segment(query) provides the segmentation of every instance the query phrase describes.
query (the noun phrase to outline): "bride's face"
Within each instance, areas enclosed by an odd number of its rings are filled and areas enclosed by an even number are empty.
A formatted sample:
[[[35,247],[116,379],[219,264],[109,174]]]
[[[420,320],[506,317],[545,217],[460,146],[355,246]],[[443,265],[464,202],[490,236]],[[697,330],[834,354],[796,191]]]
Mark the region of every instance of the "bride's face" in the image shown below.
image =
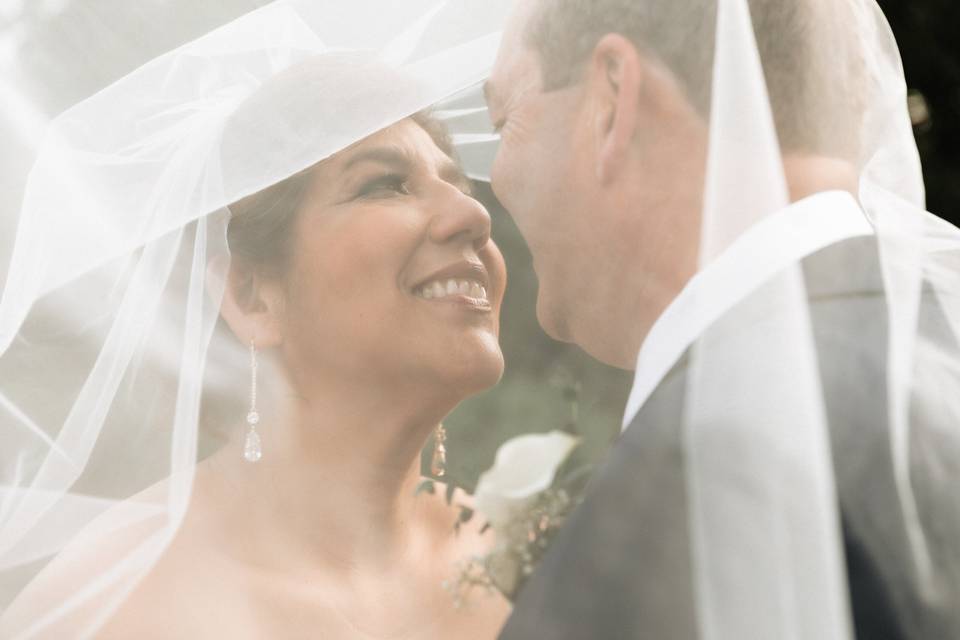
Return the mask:
[[[284,359],[297,385],[323,384],[325,377],[362,382],[417,393],[419,389],[469,394],[494,385],[502,374],[503,360],[498,340],[499,314],[507,276],[502,256],[490,237],[490,216],[483,206],[469,195],[469,183],[456,164],[418,123],[408,119],[377,133],[330,158],[315,169],[294,226],[291,259],[285,278],[282,326]]]

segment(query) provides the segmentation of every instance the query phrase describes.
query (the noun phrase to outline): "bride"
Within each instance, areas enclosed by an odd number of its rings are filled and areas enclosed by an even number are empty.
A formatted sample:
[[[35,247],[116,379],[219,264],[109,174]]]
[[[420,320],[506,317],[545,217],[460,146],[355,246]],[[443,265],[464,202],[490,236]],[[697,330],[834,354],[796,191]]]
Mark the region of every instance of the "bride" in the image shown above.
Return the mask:
[[[47,455],[16,457],[18,468],[0,485],[0,569],[19,579],[19,568],[37,567],[0,617],[0,635],[5,637],[191,638],[490,638],[501,626],[509,607],[499,596],[477,597],[460,609],[443,586],[464,558],[486,549],[492,540],[471,522],[453,532],[461,512],[437,494],[419,491],[422,449],[435,440],[434,471],[443,475],[443,418],[461,401],[496,384],[505,367],[498,341],[500,308],[506,283],[504,260],[490,236],[490,215],[476,199],[443,123],[420,110],[458,87],[440,82],[424,93],[414,77],[334,56],[334,71],[323,56],[278,63],[277,49],[264,44],[258,64],[278,64],[240,103],[231,91],[183,85],[199,97],[188,106],[164,100],[152,118],[133,114],[156,84],[134,77],[133,107],[108,92],[64,117],[30,180],[17,248],[30,247],[31,223],[56,208],[31,206],[50,193],[72,210],[57,221],[66,231],[43,235],[43,242],[65,242],[60,266],[5,292],[0,326],[4,403],[8,394]],[[113,103],[130,108],[130,133],[95,109]],[[249,55],[249,41],[239,39],[237,52],[223,58],[224,78],[236,83],[238,56]],[[65,374],[56,379],[43,345],[83,352],[58,361]],[[64,179],[64,192],[45,192],[46,159]],[[184,180],[198,196],[175,201],[167,180]],[[72,227],[75,209],[90,205],[97,224]],[[127,257],[101,262],[90,245],[71,253],[87,239],[111,246],[99,253]],[[15,253],[9,282],[22,278],[30,259]],[[176,83],[179,61],[162,70],[164,92]],[[153,170],[150,180],[132,179],[121,171],[129,166]],[[183,218],[179,226],[161,219],[174,199]],[[62,422],[40,405],[67,401]],[[276,37],[290,41],[289,16],[282,15]],[[10,328],[18,326],[22,299],[26,322],[6,348]],[[267,40],[272,16],[270,7],[258,14]],[[230,194],[219,214],[210,192]],[[360,104],[376,117],[367,121],[351,112]],[[32,480],[23,461],[40,460]],[[127,206],[112,220],[109,206],[120,202]],[[196,104],[210,121],[190,119]],[[22,378],[8,377],[8,367],[21,366]],[[229,111],[209,104],[233,99]],[[102,138],[90,135],[90,126],[101,126]],[[65,391],[76,377],[79,393]],[[105,163],[111,143],[119,150]],[[82,258],[86,267],[64,267]],[[263,73],[255,63],[245,73]]]
[[[228,231],[233,260],[221,314],[238,340],[274,357],[277,371],[288,383],[276,411],[263,411],[262,459],[252,465],[239,455],[240,444],[227,446],[199,466],[190,507],[180,532],[161,561],[103,633],[104,637],[174,637],[466,637],[492,637],[506,612],[505,602],[491,600],[472,610],[455,611],[441,585],[458,560],[485,545],[474,529],[457,538],[452,535],[456,514],[438,498],[414,494],[420,478],[420,450],[440,421],[462,399],[496,383],[504,366],[497,340],[498,313],[505,285],[504,261],[490,238],[490,215],[469,194],[469,184],[452,158],[450,145],[429,119],[419,117],[402,121],[355,144],[303,174],[298,207],[282,208],[283,195],[258,194],[241,203]],[[297,190],[288,181],[269,191]]]
[[[488,544],[473,526],[453,535],[458,512],[437,497],[416,493],[420,475],[420,450],[442,420],[461,400],[498,382],[504,365],[496,334],[506,275],[502,257],[490,237],[490,218],[483,206],[469,195],[470,184],[452,157],[452,148],[437,122],[418,115],[372,135],[293,178],[239,202],[228,231],[232,260],[221,314],[238,341],[254,344],[255,357],[273,360],[270,370],[284,380],[257,430],[261,459],[241,446],[244,434],[198,465],[189,507],[177,535],[157,564],[102,631],[102,638],[493,637],[508,611],[504,599],[478,599],[475,606],[458,611],[443,586],[458,562]],[[50,577],[96,559],[67,554],[46,570]],[[31,598],[43,599],[43,593],[28,592],[22,607],[28,612]]]
[[[198,465],[191,505],[179,533],[159,563],[101,635],[106,638],[493,637],[508,610],[504,600],[478,600],[480,606],[456,611],[442,585],[458,561],[486,545],[474,528],[453,537],[457,514],[439,498],[415,494],[420,477],[420,451],[443,417],[463,399],[496,383],[504,366],[497,340],[498,314],[505,286],[505,266],[490,236],[490,215],[469,194],[469,184],[450,155],[452,149],[430,121],[420,117],[399,122],[319,164],[304,175],[299,206],[285,210],[259,193],[242,205],[228,232],[234,257],[221,313],[237,339],[272,357],[286,384],[281,400],[263,414],[262,458],[253,465],[241,456],[238,441]]]

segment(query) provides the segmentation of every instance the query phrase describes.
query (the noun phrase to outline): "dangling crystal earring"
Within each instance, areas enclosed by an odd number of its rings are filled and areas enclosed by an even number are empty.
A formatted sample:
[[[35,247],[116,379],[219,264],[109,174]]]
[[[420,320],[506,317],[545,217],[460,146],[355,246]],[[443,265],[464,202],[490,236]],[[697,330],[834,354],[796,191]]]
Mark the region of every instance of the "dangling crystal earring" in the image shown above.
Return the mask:
[[[445,475],[446,457],[445,443],[446,439],[446,433],[442,423],[436,428],[435,435],[435,439],[433,453],[431,464],[431,472],[436,477],[442,477]]]
[[[250,358],[251,376],[250,399],[250,409],[246,417],[246,421],[249,428],[245,438],[244,449],[244,458],[249,462],[256,462],[260,460],[262,456],[261,442],[260,437],[256,430],[256,426],[259,422],[260,418],[259,414],[256,408],[257,392],[257,365],[256,350],[254,341],[251,337],[250,346]]]

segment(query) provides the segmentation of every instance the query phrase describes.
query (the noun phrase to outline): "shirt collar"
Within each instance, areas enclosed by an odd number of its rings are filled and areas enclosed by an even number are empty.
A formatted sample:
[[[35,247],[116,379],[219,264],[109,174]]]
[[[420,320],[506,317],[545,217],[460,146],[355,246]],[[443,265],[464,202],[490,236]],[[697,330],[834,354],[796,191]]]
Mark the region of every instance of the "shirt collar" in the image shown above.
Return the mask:
[[[741,235],[721,254],[693,277],[652,326],[639,351],[633,385],[626,407],[622,426],[625,430],[663,378],[699,336],[725,313],[777,273],[821,249],[846,239],[874,234],[874,230],[854,198],[846,191],[827,191],[810,196],[768,216]]]

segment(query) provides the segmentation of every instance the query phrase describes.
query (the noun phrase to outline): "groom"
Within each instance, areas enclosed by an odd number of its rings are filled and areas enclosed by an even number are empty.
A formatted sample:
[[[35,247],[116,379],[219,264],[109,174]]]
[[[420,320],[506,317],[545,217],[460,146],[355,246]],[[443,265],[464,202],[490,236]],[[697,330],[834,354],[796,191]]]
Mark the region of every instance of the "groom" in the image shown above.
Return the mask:
[[[697,272],[708,132],[704,116],[710,89],[684,78],[684,65],[711,63],[676,54],[677,31],[661,36],[657,26],[676,20],[688,21],[681,43],[711,51],[716,14],[704,0],[528,0],[520,2],[508,26],[494,70],[485,88],[491,118],[502,137],[492,172],[493,189],[529,243],[540,285],[536,314],[545,330],[556,339],[575,343],[604,363],[632,370],[648,333]],[[501,637],[507,639],[697,638],[698,629],[682,428],[687,358],[683,359],[658,383],[597,473],[582,506],[575,512],[522,592]],[[881,527],[884,515],[898,509],[888,461],[879,454],[875,464],[851,470],[844,463],[846,452],[861,452],[877,443],[858,440],[875,425],[887,423],[885,394],[886,312],[878,268],[844,272],[844,255],[857,255],[859,264],[877,264],[877,243],[869,228],[843,232],[828,228],[823,233],[838,240],[800,263],[808,292],[825,300],[848,300],[865,291],[873,293],[847,305],[810,304],[838,486],[850,607],[857,638],[960,638],[960,621],[948,601],[929,601],[912,589],[897,558],[907,557],[904,533]],[[812,144],[803,140],[805,122],[790,80],[769,85],[791,202],[822,192],[857,192],[858,175],[851,157],[862,113],[839,100],[832,128]],[[804,25],[791,23],[797,12],[783,11],[783,2],[750,2],[755,24],[763,24],[773,36],[756,35],[763,59],[789,58]],[[846,96],[848,79],[823,73],[824,90]],[[933,557],[952,558],[958,544],[948,535]],[[952,503],[944,517],[946,531],[960,535]],[[747,251],[736,257],[749,271],[752,257]],[[823,69],[838,67],[824,50]],[[783,242],[783,228],[772,239]],[[830,332],[842,328],[841,341]],[[874,358],[864,367],[863,353]],[[886,556],[880,549],[902,552]]]

